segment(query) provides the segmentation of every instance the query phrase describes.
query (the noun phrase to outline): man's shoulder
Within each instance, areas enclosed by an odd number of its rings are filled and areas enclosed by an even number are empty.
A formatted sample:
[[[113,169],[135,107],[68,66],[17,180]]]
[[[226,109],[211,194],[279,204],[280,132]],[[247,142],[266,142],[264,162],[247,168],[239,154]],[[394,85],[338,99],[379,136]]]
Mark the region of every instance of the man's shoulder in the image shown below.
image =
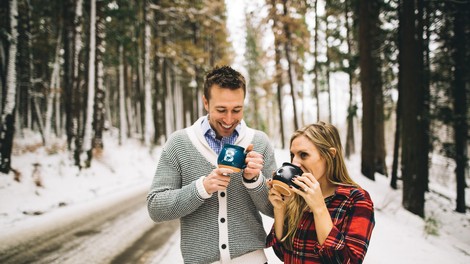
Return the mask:
[[[251,128],[254,132],[255,138],[254,140],[269,141],[269,139],[267,135],[264,131]]]
[[[167,146],[177,144],[179,144],[188,140],[188,135],[186,129],[182,129],[172,132],[166,142],[166,144]]]

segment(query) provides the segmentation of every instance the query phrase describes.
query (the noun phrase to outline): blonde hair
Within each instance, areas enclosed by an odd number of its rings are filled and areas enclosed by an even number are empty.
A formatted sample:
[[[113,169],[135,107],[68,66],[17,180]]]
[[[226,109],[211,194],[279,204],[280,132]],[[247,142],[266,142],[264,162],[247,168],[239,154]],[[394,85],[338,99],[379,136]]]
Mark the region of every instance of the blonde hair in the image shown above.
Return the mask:
[[[343,151],[338,131],[335,126],[320,121],[319,123],[308,125],[295,131],[291,137],[290,146],[294,140],[302,135],[313,143],[319,152],[322,159],[326,160],[326,167],[325,176],[328,181],[336,185],[346,185],[360,187],[350,177],[343,158]],[[306,211],[308,206],[303,198],[297,194],[288,201],[284,222],[284,230],[286,230],[286,234],[281,240],[288,248],[292,249],[293,238],[302,215]],[[336,152],[330,150],[334,148]]]

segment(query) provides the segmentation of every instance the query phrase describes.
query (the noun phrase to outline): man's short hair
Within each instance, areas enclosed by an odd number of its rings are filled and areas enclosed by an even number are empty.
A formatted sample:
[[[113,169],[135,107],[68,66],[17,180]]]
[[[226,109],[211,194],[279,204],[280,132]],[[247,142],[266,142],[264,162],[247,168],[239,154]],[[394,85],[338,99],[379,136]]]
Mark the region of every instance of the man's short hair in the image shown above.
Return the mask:
[[[244,76],[239,72],[230,67],[231,66],[220,66],[222,67],[217,66],[207,73],[205,78],[204,85],[204,95],[207,100],[211,99],[210,98],[210,90],[213,85],[217,85],[223,88],[234,90],[242,88],[245,96],[246,96],[246,82]]]

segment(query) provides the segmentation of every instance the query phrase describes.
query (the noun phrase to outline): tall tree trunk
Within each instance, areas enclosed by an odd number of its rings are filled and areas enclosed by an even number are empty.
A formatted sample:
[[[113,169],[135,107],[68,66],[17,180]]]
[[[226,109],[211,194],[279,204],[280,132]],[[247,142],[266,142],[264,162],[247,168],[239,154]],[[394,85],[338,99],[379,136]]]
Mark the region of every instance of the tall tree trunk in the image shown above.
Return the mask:
[[[385,133],[384,107],[384,104],[382,88],[382,84],[380,72],[377,72],[375,83],[374,87],[375,91],[375,123],[374,127],[376,131],[375,132],[376,139],[375,140],[376,149],[375,156],[375,171],[381,174],[386,176],[388,175],[386,163]],[[376,57],[376,60],[380,59]],[[375,46],[378,48],[378,45]]]
[[[161,76],[159,73],[161,70],[160,64],[161,58],[157,55],[155,55],[154,60],[154,68],[155,72],[154,77],[155,91],[153,95],[153,100],[155,104],[153,108],[153,112],[155,132],[154,142],[153,142],[155,145],[159,143],[162,133],[160,123],[161,103],[160,99],[161,87],[162,86],[161,81]],[[198,98],[192,101],[197,101]],[[155,49],[159,50],[158,49],[157,46]]]
[[[64,78],[63,77],[64,87],[64,96],[61,96],[65,103],[63,103],[65,110],[65,127],[67,139],[67,146],[70,152],[73,150],[73,144],[72,144],[74,136],[73,132],[72,119],[72,113],[73,109],[72,105],[73,77],[74,66],[73,62],[74,48],[74,43],[73,39],[74,35],[74,19],[69,19],[75,17],[74,6],[74,0],[67,0],[63,2],[63,8],[62,6],[63,14],[64,27],[63,31],[64,51],[64,74],[63,72]]]
[[[126,116],[126,107],[125,102],[126,100],[124,74],[124,53],[123,46],[124,45],[120,44],[119,49],[119,69],[118,73],[119,77],[119,85],[118,83],[119,89],[119,125],[120,129],[119,138],[119,143],[120,145],[124,143],[127,136],[127,128],[128,128]]]
[[[378,13],[375,13],[377,4],[372,1],[360,0],[359,27],[360,64],[361,73],[360,73],[363,107],[362,136],[361,173],[370,179],[375,180],[375,163],[376,147],[375,143],[376,135],[375,123],[376,119],[376,109],[375,105],[376,91],[373,80],[375,79],[374,74],[377,74],[374,68],[378,66],[377,62],[374,59],[373,50],[374,52],[373,38],[375,38],[374,24],[377,20]]]
[[[7,54],[8,43],[7,43],[6,39],[1,38],[3,39],[0,39],[0,102],[4,102],[5,97],[6,82],[7,66],[6,66],[8,58],[6,58]],[[3,28],[9,28],[9,20],[5,18],[10,16],[6,15],[9,13],[9,1],[0,1],[0,12],[2,12],[2,14],[6,14],[4,20],[0,20],[0,27]],[[3,106],[3,104],[0,105]]]
[[[125,114],[122,118],[126,119],[124,123],[126,127],[123,131],[125,133],[124,138],[130,138],[133,133],[136,133],[143,136],[142,128],[138,126],[143,122],[139,106],[141,106],[141,100],[140,96],[143,89],[143,69],[141,59],[138,59],[139,63],[137,67],[133,67],[132,63],[129,63],[127,59],[127,53],[123,51],[123,57],[122,61],[123,73],[122,81],[123,85],[123,89],[122,94],[124,95],[123,99],[124,105],[124,114]],[[139,44],[138,53],[138,58],[141,58],[141,50]],[[133,81],[134,77],[137,77],[138,80],[135,84]],[[133,72],[137,69],[137,73]]]
[[[173,103],[175,116],[174,114],[175,128],[175,130],[183,129],[185,124],[184,125],[183,119],[184,121],[184,116],[186,113],[184,110],[183,94],[181,84],[181,78],[180,80],[181,73],[177,69],[176,66],[174,71],[172,71],[172,75],[174,94],[174,101]]]
[[[26,112],[30,114],[27,118],[29,122],[25,123],[29,129],[36,130],[36,124],[44,144],[44,140],[42,117],[40,114],[39,106],[37,103],[41,101],[43,92],[35,88],[40,86],[33,85],[33,72],[34,74],[33,64],[32,41],[33,35],[31,31],[31,6],[24,1],[18,1],[18,15],[17,19],[18,23],[17,31],[18,33],[17,48],[17,62],[16,66],[17,82],[17,109],[18,117],[15,121],[16,124],[23,114],[22,106],[26,106]],[[22,100],[26,100],[23,103]]]
[[[17,29],[18,23],[17,19],[18,15],[18,6],[16,0],[10,0],[10,41],[8,57],[6,84],[6,94],[4,106],[2,110],[0,133],[0,172],[7,173],[11,170],[11,154],[13,142],[14,132],[16,101],[16,92],[17,88],[16,77],[16,63],[17,49],[18,33]]]
[[[153,106],[152,102],[152,79],[151,60],[152,56],[151,49],[151,38],[152,40],[151,25],[150,25],[153,21],[153,10],[146,6],[145,13],[145,36],[144,45],[145,43],[144,52],[144,89],[145,99],[144,103],[145,107],[145,120],[144,125],[145,129],[144,134],[144,142],[146,146],[150,146],[153,141],[155,134],[155,130],[153,120],[153,114],[152,110]],[[151,5],[148,1],[146,5]]]
[[[403,83],[402,85],[403,78],[400,76],[403,72],[401,68],[404,60],[403,56],[403,52],[399,52],[398,57],[399,75],[397,87],[398,93],[398,97],[396,105],[395,118],[395,128],[394,143],[393,158],[390,185],[393,189],[397,189],[398,173],[398,169],[400,157],[399,153],[400,153],[401,140],[402,130],[402,97]],[[398,27],[398,45],[400,46],[403,40],[402,37],[402,27]],[[402,15],[403,9],[402,5],[399,5],[398,12],[399,19],[402,19],[403,13]]]
[[[154,121],[156,134],[154,139],[155,144],[161,143],[163,145],[165,137],[164,125],[162,121],[164,119],[162,115],[163,110],[164,88],[164,84],[162,80],[162,63],[164,59],[159,57],[157,54],[154,61],[155,77],[155,84],[154,103],[155,101],[154,110]],[[199,99],[201,98],[196,98]]]
[[[64,94],[66,114],[66,127],[68,148],[73,154],[76,166],[81,167],[80,157],[82,142],[81,134],[82,128],[82,114],[81,110],[82,104],[81,102],[83,94],[81,91],[80,74],[80,54],[82,47],[81,32],[82,34],[82,0],[68,0],[63,2],[63,18],[65,22],[64,29]]]
[[[313,70],[314,76],[314,93],[315,99],[317,103],[317,121],[320,121],[320,110],[319,89],[319,69],[318,64],[319,66],[318,55],[318,33],[319,29],[318,8],[318,0],[314,0],[314,5],[315,23],[315,27],[314,32],[315,30],[314,39],[314,52],[313,56],[314,62],[314,66]]]
[[[281,56],[281,52],[279,48],[280,41],[277,39],[275,39],[275,71],[275,75],[277,90],[277,101],[279,117],[279,127],[281,138],[281,146],[283,150],[285,147],[285,140],[283,112],[283,105],[282,101],[283,95],[283,84],[284,86],[282,74]]]
[[[395,127],[394,144],[393,159],[391,177],[390,185],[393,189],[397,189],[398,173],[399,158],[400,146],[402,130],[402,106],[402,85],[399,79],[398,86],[398,98],[396,106],[396,122]],[[399,65],[401,65],[402,57],[400,53],[398,60],[399,60]],[[400,44],[400,39],[399,42]]]
[[[62,34],[60,29],[57,37],[56,48],[53,65],[50,81],[50,86],[47,95],[47,104],[45,119],[45,127],[44,136],[46,141],[46,145],[49,145],[50,141],[50,137],[52,124],[52,118],[54,110],[54,100],[59,93],[60,82],[60,61],[61,57],[60,53],[62,45]]]
[[[173,64],[171,61],[167,60],[165,71],[165,78],[166,82],[165,84],[166,90],[166,94],[165,99],[167,108],[165,120],[166,120],[166,131],[167,135],[169,135],[173,132],[175,131],[175,121],[174,96],[173,77],[172,79]]]
[[[168,88],[167,87],[168,83],[167,78],[167,59],[163,57],[162,65],[160,73],[162,77],[161,78],[161,99],[160,97],[162,109],[161,107],[162,113],[161,112],[162,121],[161,119],[162,129],[165,142],[169,135],[167,127],[167,109],[166,104],[167,92]]]
[[[95,94],[96,58],[96,0],[90,0],[90,35],[89,50],[88,73],[88,87],[87,94],[86,111],[86,115],[84,125],[83,147],[83,151],[86,155],[85,166],[87,168],[91,166],[92,154],[92,146],[93,130],[94,104]]]
[[[284,32],[286,36],[286,40],[284,44],[285,53],[285,57],[287,62],[288,70],[288,77],[290,88],[293,108],[293,112],[294,130],[296,130],[299,128],[298,121],[298,116],[296,108],[296,93],[294,85],[293,70],[291,58],[290,54],[291,50],[292,43],[292,39],[290,30],[286,22],[282,22],[284,23]],[[287,18],[288,16],[287,4],[287,0],[283,0],[283,6],[284,18]]]
[[[403,11],[400,18],[400,31],[402,34],[400,45],[401,60],[399,78],[401,78],[403,100],[402,105],[403,109],[402,113],[407,113],[403,115],[402,138],[402,166],[403,188],[403,206],[409,211],[424,218],[424,197],[427,181],[422,173],[423,161],[423,154],[427,157],[428,153],[423,153],[422,150],[426,146],[422,146],[421,138],[425,132],[422,128],[423,116],[422,117],[423,102],[420,96],[422,94],[421,71],[419,68],[421,64],[422,53],[417,42],[422,38],[417,36],[416,21],[416,7],[414,1],[402,1]]]
[[[417,40],[418,54],[417,52],[419,67],[418,65],[420,91],[419,89],[418,95],[421,102],[419,111],[420,127],[419,127],[421,135],[419,138],[419,142],[421,154],[419,157],[420,160],[419,173],[422,177],[425,191],[428,191],[429,177],[429,152],[431,151],[430,132],[430,73],[429,75],[430,69],[428,53],[429,54],[428,38],[424,38],[425,34],[424,29],[429,27],[429,23],[426,23],[430,12],[426,8],[428,1],[422,0],[418,0],[417,3],[418,10],[417,17]]]
[[[325,81],[328,98],[328,121],[331,125],[332,121],[332,107],[331,96],[330,77],[330,47],[328,39],[328,34],[327,32],[326,41],[326,53],[327,63],[325,64],[326,68],[326,83]],[[328,19],[325,19],[325,23],[326,23],[325,27],[327,30],[329,26]]]
[[[281,61],[281,56],[282,58],[280,47],[281,43],[280,36],[276,33],[279,29],[279,20],[276,9],[276,0],[271,0],[270,13],[270,18],[273,19],[273,31],[275,32],[274,37],[275,61],[275,81],[277,88],[277,92],[276,94],[279,118],[279,130],[281,138],[281,146],[283,150],[285,147],[284,122],[283,121],[283,107],[282,102],[283,92],[282,94],[283,86],[282,68]]]
[[[456,2],[452,3],[455,8],[455,13],[453,43],[453,57],[455,65],[454,72],[453,98],[454,120],[453,124],[454,128],[455,151],[456,173],[457,190],[456,211],[462,213],[466,212],[465,192],[466,184],[466,177],[465,173],[468,160],[467,152],[468,142],[468,126],[467,121],[468,107],[467,102],[468,88],[470,83],[468,74],[470,71],[469,62],[469,36],[470,28],[469,24],[470,8],[470,1],[464,2]]]
[[[105,27],[104,6],[104,2],[98,1],[96,4],[97,15],[96,40],[96,66],[96,89],[94,103],[95,101],[94,110],[93,125],[94,135],[92,143],[92,147],[94,151],[99,154],[101,153],[104,147],[103,138],[103,133],[104,129],[105,119],[106,90],[104,84],[104,67],[103,63],[105,46],[105,41],[104,37]]]
[[[349,77],[348,79],[349,85],[349,99],[347,117],[347,132],[345,146],[345,156],[350,157],[355,151],[354,121],[357,111],[357,105],[353,101],[353,80],[355,77],[354,73],[354,69],[352,65],[352,59],[349,59],[348,73]],[[348,54],[352,54],[352,41],[353,37],[351,33],[352,29],[352,25],[349,22],[350,18],[349,13],[350,13],[349,8],[350,2],[346,1],[345,4],[345,10],[346,32],[346,38],[348,50]]]

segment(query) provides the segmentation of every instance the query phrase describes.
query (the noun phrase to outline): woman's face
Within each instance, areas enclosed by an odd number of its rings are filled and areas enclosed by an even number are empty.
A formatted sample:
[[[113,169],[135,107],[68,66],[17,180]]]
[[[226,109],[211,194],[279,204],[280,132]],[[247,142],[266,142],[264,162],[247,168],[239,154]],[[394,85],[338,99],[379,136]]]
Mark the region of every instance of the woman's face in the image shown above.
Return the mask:
[[[308,172],[312,174],[321,184],[327,181],[325,177],[324,177],[326,169],[326,161],[320,155],[320,153],[317,148],[307,137],[303,136],[298,136],[293,140],[290,148],[291,158],[291,162],[296,165],[300,167],[304,172]]]

